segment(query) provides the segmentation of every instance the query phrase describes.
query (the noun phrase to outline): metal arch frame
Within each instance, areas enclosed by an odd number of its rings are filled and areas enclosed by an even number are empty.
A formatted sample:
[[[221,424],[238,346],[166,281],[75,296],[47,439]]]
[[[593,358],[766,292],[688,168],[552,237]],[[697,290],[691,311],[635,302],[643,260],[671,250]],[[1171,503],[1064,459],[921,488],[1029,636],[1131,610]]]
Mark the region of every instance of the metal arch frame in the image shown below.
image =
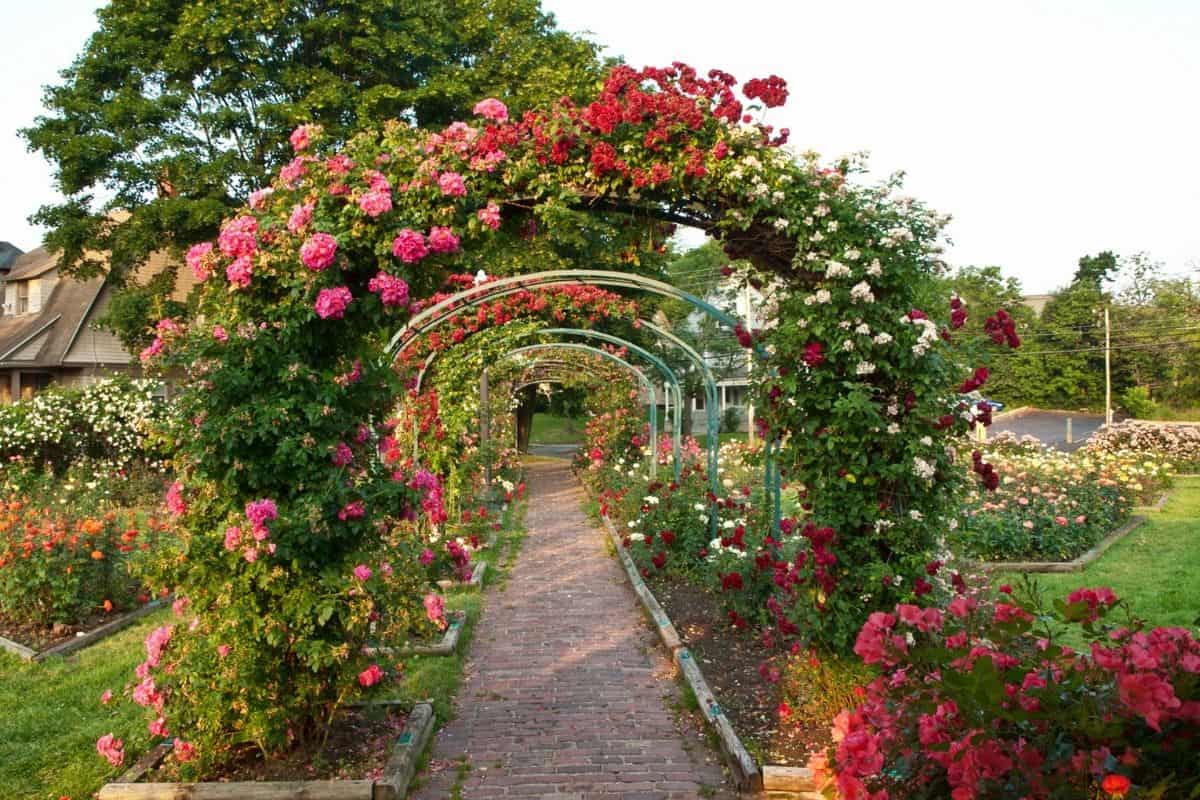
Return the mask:
[[[587,352],[607,358],[629,370],[639,379],[651,400],[649,413],[651,433],[650,471],[651,477],[655,477],[657,472],[657,396],[653,382],[648,379],[638,367],[605,350],[580,343],[570,342],[549,342],[523,346],[511,350],[500,358],[508,358],[529,352],[558,349],[566,349]]]
[[[570,285],[594,285],[642,290],[684,301],[730,329],[734,329],[739,323],[734,317],[700,298],[667,283],[643,276],[606,270],[554,270],[490,280],[459,292],[420,312],[412,318],[389,341],[386,350],[394,363],[409,343],[417,341],[427,331],[437,327],[455,314],[487,301],[530,289]],[[781,505],[780,475],[776,462],[780,442],[774,438],[766,443],[764,485],[767,496],[773,503],[773,530],[777,535],[780,529]],[[709,467],[715,482],[718,441],[714,420],[716,401],[715,387],[711,391],[706,378],[706,419],[708,431]],[[658,327],[640,321],[686,350],[691,350],[681,340]],[[768,353],[756,343],[751,349],[764,361],[768,359]],[[431,354],[422,367],[417,386],[419,392],[420,382],[435,354]]]
[[[679,481],[681,470],[681,454],[682,420],[679,411],[682,407],[682,393],[680,383],[676,374],[664,361],[640,346],[620,337],[597,331],[573,328],[545,328],[527,335],[541,334],[570,335],[596,339],[624,347],[649,361],[664,375],[674,392],[676,414],[672,415],[673,467],[675,481]],[[667,396],[664,391],[664,405]]]
[[[483,302],[525,290],[564,285],[592,285],[634,289],[652,292],[684,301],[731,329],[739,324],[736,318],[700,298],[662,281],[634,274],[605,270],[554,270],[489,280],[459,292],[420,312],[409,320],[389,341],[386,351],[395,361],[409,342],[414,341],[427,330],[440,325],[446,316],[475,306]],[[765,361],[768,357],[767,352],[758,344],[752,348]]]

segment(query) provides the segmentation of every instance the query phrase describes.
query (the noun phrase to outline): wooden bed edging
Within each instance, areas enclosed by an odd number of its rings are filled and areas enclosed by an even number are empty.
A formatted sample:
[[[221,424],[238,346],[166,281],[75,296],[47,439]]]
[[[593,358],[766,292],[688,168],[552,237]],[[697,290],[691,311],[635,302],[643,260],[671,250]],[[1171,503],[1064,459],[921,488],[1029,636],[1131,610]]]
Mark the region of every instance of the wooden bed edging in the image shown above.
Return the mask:
[[[770,791],[787,793],[805,800],[817,800],[822,797],[810,770],[803,768],[758,764],[749,753],[721,708],[690,651],[682,642],[674,626],[642,578],[633,561],[623,547],[621,538],[607,515],[601,514],[601,519],[636,594],[655,625],[663,644],[679,668],[687,685],[694,695],[707,722],[712,725],[740,790],[754,792]]]
[[[13,653],[24,660],[38,662],[53,656],[63,656],[85,648],[113,635],[127,627],[137,620],[163,606],[163,600],[153,600],[134,610],[121,615],[97,627],[45,649],[38,651],[4,637],[0,636],[0,648]]]
[[[419,759],[432,735],[434,719],[432,704],[420,701],[409,714],[404,731],[397,739],[380,780],[264,781],[170,783],[138,783],[141,778],[171,751],[170,743],[162,743],[147,753],[115,782],[107,784],[97,793],[99,800],[286,800],[400,800],[405,797]]]

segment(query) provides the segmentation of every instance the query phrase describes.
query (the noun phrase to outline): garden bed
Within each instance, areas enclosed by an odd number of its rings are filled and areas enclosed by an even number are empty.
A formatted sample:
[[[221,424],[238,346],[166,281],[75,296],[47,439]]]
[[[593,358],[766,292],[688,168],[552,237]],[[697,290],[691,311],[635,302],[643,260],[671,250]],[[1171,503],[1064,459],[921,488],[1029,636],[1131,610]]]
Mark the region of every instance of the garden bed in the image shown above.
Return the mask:
[[[13,653],[24,660],[40,661],[51,656],[61,656],[80,650],[116,633],[161,606],[161,601],[152,601],[125,613],[116,615],[95,614],[75,624],[56,625],[48,629],[43,626],[19,625],[0,617],[0,648]]]
[[[802,720],[784,729],[778,723],[778,708],[784,700],[783,684],[766,682],[759,672],[759,666],[767,655],[760,640],[735,629],[723,621],[723,611],[719,602],[709,591],[685,582],[656,579],[650,585],[654,594],[702,670],[721,708],[741,737],[748,751],[760,762],[783,765],[805,765],[812,754],[824,751],[831,742],[829,722]]]
[[[1143,523],[1146,518],[1139,516],[1134,516],[1091,548],[1073,559],[1064,561],[998,561],[976,562],[976,566],[984,571],[995,572],[1062,573],[1081,571],[1104,554],[1111,547]]]
[[[176,782],[177,766],[166,762],[170,750],[164,746],[157,747],[116,782],[105,785],[98,794],[100,800],[165,800],[176,798],[285,798],[395,800],[404,797],[419,757],[426,745],[434,727],[432,705],[420,702],[409,714],[397,715],[393,705],[367,705],[346,710],[333,725],[323,746],[299,747],[282,759],[266,761],[255,751],[222,767],[209,782]]]

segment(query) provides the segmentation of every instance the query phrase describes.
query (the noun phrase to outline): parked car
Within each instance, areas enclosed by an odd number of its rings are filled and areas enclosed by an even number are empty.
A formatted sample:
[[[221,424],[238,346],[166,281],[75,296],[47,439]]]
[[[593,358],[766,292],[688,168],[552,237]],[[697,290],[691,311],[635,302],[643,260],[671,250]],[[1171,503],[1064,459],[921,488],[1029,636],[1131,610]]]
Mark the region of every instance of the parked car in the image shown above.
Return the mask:
[[[984,403],[988,405],[993,412],[997,412],[1002,411],[1005,406],[1002,402],[989,399],[982,396],[977,390],[962,396],[965,401],[973,405]]]

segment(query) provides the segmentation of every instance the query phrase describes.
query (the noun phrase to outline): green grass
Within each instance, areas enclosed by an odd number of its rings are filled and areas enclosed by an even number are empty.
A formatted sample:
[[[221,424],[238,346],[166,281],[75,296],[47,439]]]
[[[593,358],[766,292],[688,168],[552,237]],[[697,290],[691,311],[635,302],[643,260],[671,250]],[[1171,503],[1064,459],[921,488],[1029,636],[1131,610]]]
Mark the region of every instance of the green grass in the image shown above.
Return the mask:
[[[1181,626],[1195,630],[1200,611],[1200,478],[1178,478],[1162,513],[1143,512],[1148,520],[1107,551],[1104,556],[1079,573],[1040,575],[1035,576],[1040,584],[1049,590],[1049,598],[1063,597],[1077,587],[1109,586],[1120,597],[1127,600],[1132,611],[1153,626]],[[1012,581],[1014,575],[1000,577],[997,582]]]
[[[147,750],[151,740],[142,710],[122,695],[122,688],[133,679],[134,668],[144,659],[143,641],[149,631],[170,617],[169,609],[150,615],[121,633],[66,658],[54,658],[42,663],[27,663],[7,653],[0,653],[0,796],[8,800],[40,800],[67,797],[85,800],[124,769],[111,767],[95,751],[95,741],[109,731],[125,741],[126,766]],[[392,691],[372,693],[371,699],[432,700],[439,724],[449,719],[453,700],[462,683],[467,649],[482,607],[480,592],[454,590],[447,594],[447,608],[467,611],[469,618],[457,654],[449,657],[409,657],[404,660],[406,680]],[[522,527],[523,502],[511,506],[494,549],[488,554],[489,568],[484,581],[503,585],[524,535]],[[105,690],[112,690],[115,699],[105,707],[98,700]]]
[[[0,795],[6,798],[56,798],[64,796],[82,800],[120,773],[96,753],[95,741],[110,731],[123,740],[130,757],[142,753],[151,741],[142,710],[121,695],[123,687],[133,678],[134,667],[146,656],[141,643],[151,629],[162,624],[170,612],[166,610],[152,614],[119,634],[66,658],[53,658],[41,663],[26,663],[6,653],[0,655]],[[98,701],[104,690],[113,690],[114,700],[106,707]]]
[[[718,441],[719,445],[731,441],[748,441],[748,434],[745,432],[722,432],[718,434]],[[708,438],[706,434],[701,434],[694,437],[702,449],[706,449]]]
[[[530,439],[531,443],[544,444],[572,444],[582,442],[584,438],[584,422],[580,419],[561,417],[543,413],[539,413],[534,415]]]

